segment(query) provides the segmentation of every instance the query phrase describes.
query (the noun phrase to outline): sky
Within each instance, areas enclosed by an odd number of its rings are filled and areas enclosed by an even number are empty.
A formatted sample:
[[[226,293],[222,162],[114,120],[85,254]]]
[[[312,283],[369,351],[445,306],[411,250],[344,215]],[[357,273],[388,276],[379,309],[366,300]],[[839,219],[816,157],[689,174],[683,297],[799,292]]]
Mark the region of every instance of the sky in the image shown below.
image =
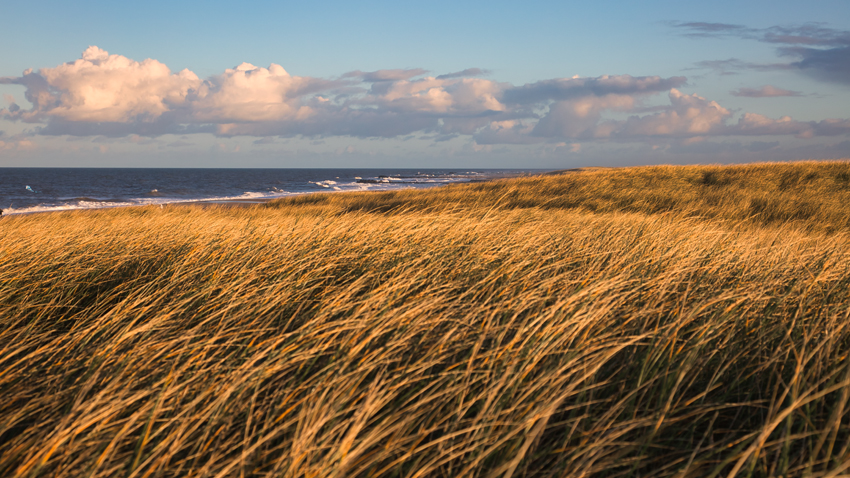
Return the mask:
[[[0,46],[0,167],[255,167],[560,168],[649,164],[731,163],[850,157],[850,1],[715,1],[707,3],[656,0],[575,2],[534,1],[324,2],[249,1],[123,2],[50,0],[6,3]]]

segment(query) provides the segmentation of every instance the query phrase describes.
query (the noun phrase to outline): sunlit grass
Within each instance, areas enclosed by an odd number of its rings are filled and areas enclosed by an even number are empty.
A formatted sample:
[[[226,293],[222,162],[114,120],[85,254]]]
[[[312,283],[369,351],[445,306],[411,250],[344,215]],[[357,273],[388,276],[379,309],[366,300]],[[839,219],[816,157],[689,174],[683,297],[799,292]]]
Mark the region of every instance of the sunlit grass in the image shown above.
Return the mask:
[[[0,220],[0,476],[442,476],[839,476],[850,472],[850,217],[850,164],[837,162],[720,167],[664,167],[590,171],[419,191],[306,196],[255,208],[143,208],[20,216]]]
[[[464,210],[519,209],[525,208],[560,209],[600,213],[623,212],[709,219],[735,226],[745,223],[757,225],[792,224],[803,229],[830,232],[850,229],[850,215],[846,213],[850,198],[850,163],[846,162],[810,162],[759,164],[736,166],[658,166],[612,169],[602,168],[549,176],[444,187],[436,191],[407,190],[376,193],[301,196],[275,201],[271,206],[283,208],[294,207],[297,212],[317,211],[322,214],[358,211],[386,212],[403,211],[423,211],[438,212]]]

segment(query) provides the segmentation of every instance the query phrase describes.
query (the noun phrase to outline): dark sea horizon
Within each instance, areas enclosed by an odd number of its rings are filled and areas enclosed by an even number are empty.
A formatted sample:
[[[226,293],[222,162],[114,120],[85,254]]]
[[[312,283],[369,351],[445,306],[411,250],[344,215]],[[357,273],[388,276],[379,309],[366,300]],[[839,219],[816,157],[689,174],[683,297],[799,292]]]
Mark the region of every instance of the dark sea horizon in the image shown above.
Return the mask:
[[[378,191],[409,188],[428,188],[449,184],[485,181],[502,177],[541,173],[548,170],[522,169],[407,169],[400,168],[364,169],[188,169],[154,168],[0,168],[0,207],[4,215],[80,209],[91,209],[176,203],[229,201],[258,202],[276,198],[315,192],[354,191]]]

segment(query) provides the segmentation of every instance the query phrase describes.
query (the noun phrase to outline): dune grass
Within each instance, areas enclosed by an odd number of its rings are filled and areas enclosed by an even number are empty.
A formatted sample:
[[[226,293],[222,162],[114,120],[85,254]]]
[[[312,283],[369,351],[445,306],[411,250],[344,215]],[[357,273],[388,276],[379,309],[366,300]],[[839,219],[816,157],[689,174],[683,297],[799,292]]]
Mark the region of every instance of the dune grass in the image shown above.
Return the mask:
[[[137,208],[6,217],[0,228],[0,476],[101,477],[272,477],[661,476],[836,477],[850,475],[850,163],[808,163],[723,167],[657,167],[586,171],[418,191],[303,196],[253,208]]]
[[[482,183],[475,185],[453,185],[434,191],[407,190],[373,193],[298,196],[273,202],[270,207],[293,208],[301,213],[311,210],[321,214],[345,213],[354,211],[385,212],[413,211],[440,212],[463,210],[518,209],[536,208],[573,210],[598,213],[625,212],[655,215],[662,214],[722,221],[733,227],[744,223],[758,225],[791,225],[811,231],[833,232],[850,229],[850,215],[846,212],[850,199],[850,161],[809,162],[758,164],[735,166],[657,166],[611,169],[601,168],[548,176]]]

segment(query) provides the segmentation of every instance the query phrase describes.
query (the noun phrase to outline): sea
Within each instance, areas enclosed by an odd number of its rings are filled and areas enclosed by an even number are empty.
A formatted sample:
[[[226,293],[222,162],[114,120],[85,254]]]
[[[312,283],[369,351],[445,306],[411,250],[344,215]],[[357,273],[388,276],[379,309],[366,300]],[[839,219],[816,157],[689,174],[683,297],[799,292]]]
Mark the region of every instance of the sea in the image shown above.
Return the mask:
[[[352,191],[382,191],[407,188],[427,188],[459,183],[481,182],[498,178],[543,173],[543,170],[495,169],[215,169],[44,168],[0,168],[0,207],[3,215],[24,214],[38,212],[200,202],[261,202],[271,199],[309,193]]]

